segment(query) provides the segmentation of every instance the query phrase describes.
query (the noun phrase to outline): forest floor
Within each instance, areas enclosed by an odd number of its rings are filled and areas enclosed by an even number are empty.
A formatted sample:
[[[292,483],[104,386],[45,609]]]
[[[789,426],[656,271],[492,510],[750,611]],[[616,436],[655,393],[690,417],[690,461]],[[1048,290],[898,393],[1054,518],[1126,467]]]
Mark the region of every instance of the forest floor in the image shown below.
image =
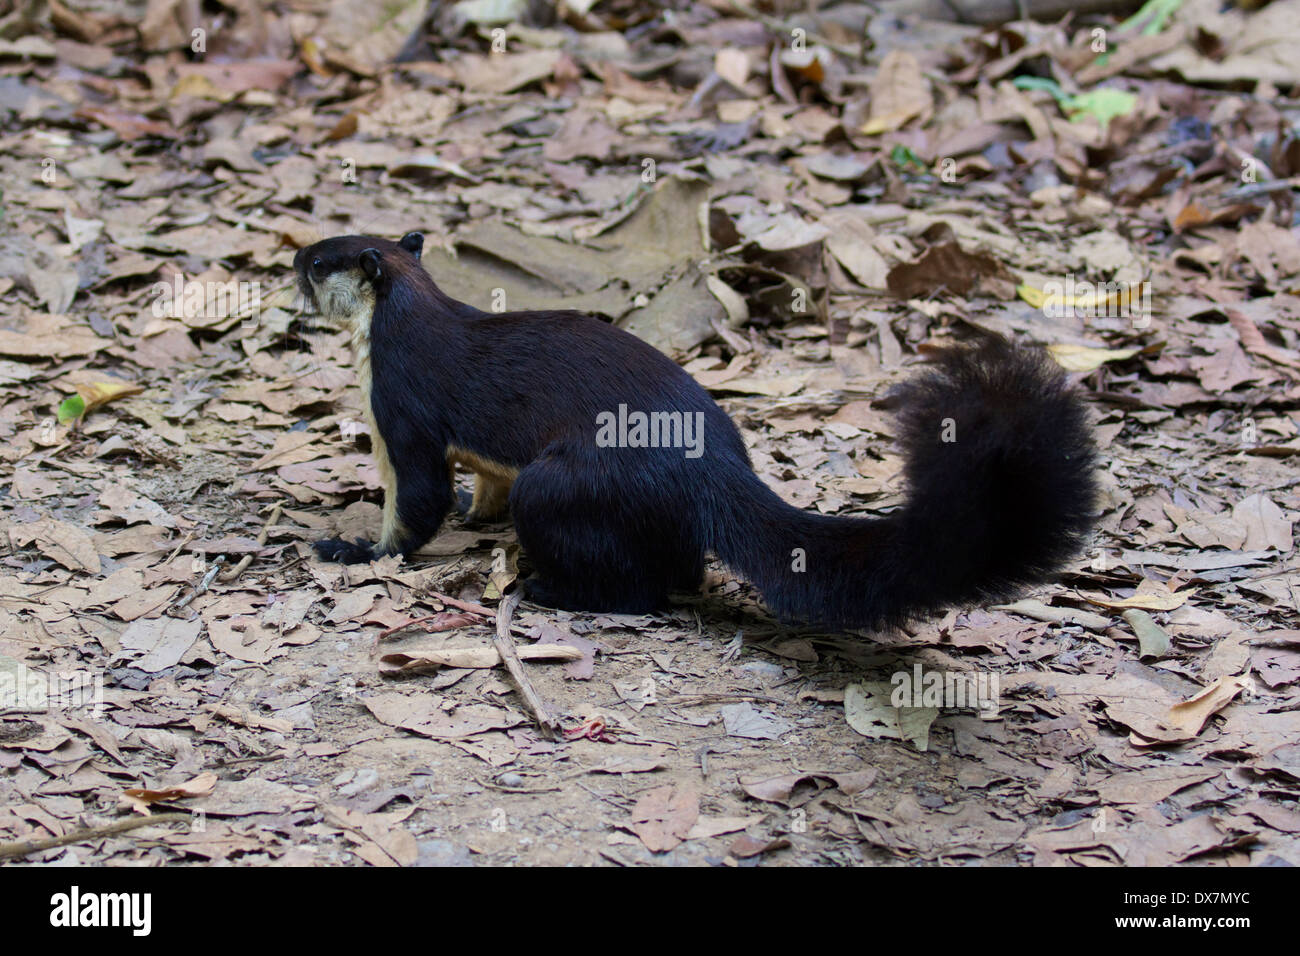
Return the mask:
[[[1169,20],[977,27],[873,18],[857,3],[787,17],[782,4],[601,2],[553,23],[457,21],[454,6],[400,1],[376,31],[366,2],[233,4],[218,19],[187,23],[184,3],[33,6],[44,18],[0,21],[0,440],[0,860],[19,842],[92,831],[74,844],[21,853],[26,862],[267,865],[727,864],[1300,865],[1300,588],[1291,524],[1300,502],[1300,241],[1294,204],[1300,164],[1299,0],[1247,12],[1191,1]],[[425,265],[447,292],[484,309],[571,307],[599,312],[677,358],[737,421],[760,475],[789,502],[828,514],[874,515],[896,508],[904,495],[885,392],[924,363],[924,347],[992,331],[1049,346],[1089,398],[1104,471],[1096,541],[1059,582],[1012,606],[971,608],[888,634],[820,634],[777,627],[748,586],[714,564],[702,593],[645,617],[557,612],[524,602],[512,620],[516,644],[564,645],[570,658],[523,664],[563,730],[544,734],[504,668],[479,665],[519,558],[510,524],[471,530],[455,515],[418,558],[344,567],[317,561],[309,543],[330,533],[375,537],[382,503],[345,330],[317,327],[294,300],[293,251],[321,237],[361,231],[394,239],[416,228],[426,234]],[[933,700],[899,710],[889,698],[899,679],[922,673],[981,690],[978,707]],[[189,821],[102,832],[124,816],[187,813]]]

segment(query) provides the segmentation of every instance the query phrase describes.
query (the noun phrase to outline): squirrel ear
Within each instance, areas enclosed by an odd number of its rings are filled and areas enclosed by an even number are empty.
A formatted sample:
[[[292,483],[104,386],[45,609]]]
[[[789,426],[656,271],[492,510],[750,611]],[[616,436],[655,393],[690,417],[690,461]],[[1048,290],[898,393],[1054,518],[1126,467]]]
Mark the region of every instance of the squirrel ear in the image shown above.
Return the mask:
[[[368,248],[359,255],[359,264],[362,270],[372,282],[378,281],[383,276],[382,256],[378,249]]]
[[[403,236],[399,243],[400,246],[410,252],[418,261],[421,257],[424,238],[421,232],[416,231],[412,231]]]

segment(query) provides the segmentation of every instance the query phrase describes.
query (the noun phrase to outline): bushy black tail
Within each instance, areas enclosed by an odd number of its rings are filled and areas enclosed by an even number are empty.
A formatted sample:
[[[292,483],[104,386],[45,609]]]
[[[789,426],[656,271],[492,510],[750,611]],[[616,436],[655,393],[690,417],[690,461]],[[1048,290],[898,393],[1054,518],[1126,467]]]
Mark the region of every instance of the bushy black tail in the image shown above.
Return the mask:
[[[1043,582],[1080,551],[1093,524],[1095,496],[1095,451],[1082,402],[1053,361],[1040,350],[1016,348],[999,338],[977,346],[944,350],[935,365],[899,387],[899,420],[908,492],[905,506],[887,517],[862,519],[823,516],[788,506],[751,472],[729,496],[733,504],[713,532],[712,551],[759,588],[772,612],[784,620],[838,627],[878,628],[969,603],[1009,599],[1028,586]]]

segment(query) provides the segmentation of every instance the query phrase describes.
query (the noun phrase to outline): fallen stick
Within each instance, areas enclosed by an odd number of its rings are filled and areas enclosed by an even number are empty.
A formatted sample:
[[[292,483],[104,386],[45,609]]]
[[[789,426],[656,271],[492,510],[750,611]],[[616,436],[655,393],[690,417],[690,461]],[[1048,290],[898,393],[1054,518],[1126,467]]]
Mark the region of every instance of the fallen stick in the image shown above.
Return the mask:
[[[183,813],[167,813],[150,816],[138,816],[95,827],[82,828],[58,837],[0,843],[0,860],[19,858],[34,853],[78,842],[112,836],[147,825],[177,822],[190,822],[191,815]]]
[[[380,673],[400,673],[426,669],[450,668],[455,669],[490,669],[502,664],[502,656],[497,648],[477,647],[441,647],[443,648],[409,649],[380,657]],[[576,646],[553,644],[536,644],[517,648],[517,653],[521,661],[526,660],[571,662],[583,659],[583,652]]]
[[[521,599],[521,594],[517,591],[504,598],[498,608],[494,644],[545,736],[550,737],[559,727],[559,721],[555,718],[530,681],[516,650],[510,631],[511,619]]]
[[[253,560],[253,554],[245,554],[236,565],[221,574],[221,581],[228,582],[237,579]],[[258,536],[257,541],[258,545],[265,545],[268,538],[271,527],[277,522],[282,511],[282,504],[276,504]]]
[[[482,605],[463,601],[438,592],[429,592],[429,596],[440,602],[470,613],[478,614],[491,619],[497,616],[497,612]],[[514,604],[518,605],[518,599]]]
[[[225,562],[224,556],[218,556],[214,561],[212,567],[208,569],[201,580],[188,595],[176,601],[168,608],[169,612],[182,610],[190,604],[193,600],[207,591],[213,581],[217,576]]]
[[[391,627],[383,631],[377,636],[376,645],[393,635],[409,629],[419,627],[427,633],[458,629],[469,624],[479,625],[485,623],[474,619],[467,619],[460,615],[456,615],[451,612],[444,611],[436,614],[413,619]],[[469,613],[462,611],[462,615]]]

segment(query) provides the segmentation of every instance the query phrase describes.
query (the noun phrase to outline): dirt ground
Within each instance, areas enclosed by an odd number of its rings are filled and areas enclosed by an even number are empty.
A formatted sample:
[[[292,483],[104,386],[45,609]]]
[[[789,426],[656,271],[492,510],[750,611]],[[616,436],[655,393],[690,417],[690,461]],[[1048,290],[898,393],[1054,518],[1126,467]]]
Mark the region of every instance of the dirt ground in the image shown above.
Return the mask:
[[[747,18],[727,4],[596,4],[589,18],[505,24],[506,51],[493,52],[493,23],[447,26],[448,4],[387,31],[357,27],[359,4],[275,3],[207,20],[209,49],[194,53],[182,4],[60,6],[0,41],[2,217],[0,236],[0,861],[122,865],[1300,865],[1300,586],[1291,525],[1300,501],[1300,240],[1292,198],[1300,171],[1300,61],[1259,45],[1299,3],[1222,14],[1194,2],[1154,32],[1108,20],[982,28],[873,19],[842,3],[807,21],[776,3]],[[530,679],[560,728],[547,735],[491,649],[500,605],[526,564],[508,523],[471,529],[455,514],[417,559],[346,567],[317,561],[309,542],[330,533],[375,537],[382,499],[351,363],[348,334],[303,316],[290,286],[293,251],[321,236],[363,231],[394,238],[413,228],[426,232],[425,265],[446,290],[481,307],[594,309],[676,357],[738,422],[760,475],[788,501],[829,514],[886,514],[904,496],[886,392],[922,364],[926,347],[991,331],[1048,346],[1088,397],[1103,463],[1097,537],[1060,582],[1010,606],[968,608],[888,634],[819,634],[777,626],[748,585],[714,564],[702,592],[645,617],[570,613],[521,604],[509,623]],[[1043,297],[1061,280],[1114,284],[1128,312],[1099,314],[1082,296],[1056,312]],[[902,679],[935,676],[981,700],[892,700]],[[199,288],[196,308],[170,308],[175,282]],[[813,37],[813,56],[783,39],[792,25]],[[232,285],[238,309],[213,304],[225,282]],[[1097,57],[1095,26],[1121,54]],[[425,46],[394,64],[408,36]]]

